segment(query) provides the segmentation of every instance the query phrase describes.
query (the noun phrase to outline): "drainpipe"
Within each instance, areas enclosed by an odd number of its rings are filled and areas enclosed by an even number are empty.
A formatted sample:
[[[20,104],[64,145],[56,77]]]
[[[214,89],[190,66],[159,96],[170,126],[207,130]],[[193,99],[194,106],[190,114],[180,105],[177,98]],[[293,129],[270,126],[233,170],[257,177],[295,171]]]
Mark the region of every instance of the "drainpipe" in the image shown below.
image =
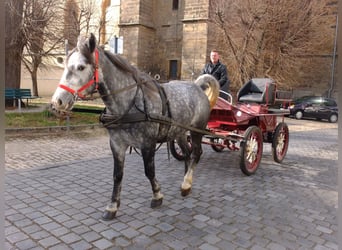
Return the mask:
[[[333,92],[334,82],[335,69],[336,57],[337,40],[338,21],[338,17],[336,14],[336,20],[335,31],[334,46],[333,57],[331,73],[331,78],[330,87],[328,92],[328,96],[330,99],[331,95],[332,90]]]

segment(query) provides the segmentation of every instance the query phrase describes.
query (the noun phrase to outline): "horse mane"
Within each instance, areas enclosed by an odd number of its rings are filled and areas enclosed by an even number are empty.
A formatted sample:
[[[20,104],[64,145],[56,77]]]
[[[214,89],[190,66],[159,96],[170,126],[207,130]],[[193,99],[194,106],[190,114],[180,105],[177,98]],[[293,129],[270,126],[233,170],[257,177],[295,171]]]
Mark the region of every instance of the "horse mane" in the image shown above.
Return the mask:
[[[137,83],[139,83],[143,82],[144,83],[149,82],[153,82],[156,80],[149,75],[139,70],[134,66],[129,63],[126,59],[118,55],[117,55],[105,50],[102,50],[105,55],[116,67],[125,72],[131,73],[133,77]]]

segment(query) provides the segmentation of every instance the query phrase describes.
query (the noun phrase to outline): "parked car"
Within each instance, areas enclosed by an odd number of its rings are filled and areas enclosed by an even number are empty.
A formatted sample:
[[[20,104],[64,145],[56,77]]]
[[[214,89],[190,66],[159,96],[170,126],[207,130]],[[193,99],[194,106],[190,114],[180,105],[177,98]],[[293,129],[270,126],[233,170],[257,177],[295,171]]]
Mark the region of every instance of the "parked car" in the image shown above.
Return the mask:
[[[331,98],[322,97],[318,96],[305,96],[297,99],[289,106],[290,115],[297,119],[308,118],[314,118],[318,120],[324,119],[330,122],[334,123],[338,121],[338,108],[337,104],[335,100]]]

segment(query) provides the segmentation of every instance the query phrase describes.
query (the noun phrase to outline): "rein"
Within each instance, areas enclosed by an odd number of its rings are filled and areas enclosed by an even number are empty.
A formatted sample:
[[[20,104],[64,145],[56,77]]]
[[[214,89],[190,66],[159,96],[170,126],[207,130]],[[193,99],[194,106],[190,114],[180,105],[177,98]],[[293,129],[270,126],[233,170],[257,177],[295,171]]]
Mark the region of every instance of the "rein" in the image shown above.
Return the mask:
[[[170,126],[176,126],[184,129],[190,131],[196,132],[204,135],[211,136],[222,139],[226,139],[229,137],[222,135],[213,133],[207,130],[200,129],[190,126],[188,126],[178,122],[171,118],[163,115],[155,114],[146,114],[142,113],[132,114],[127,114],[123,117],[117,117],[114,115],[102,113],[100,116],[100,120],[104,127],[108,129],[111,128],[115,128],[121,125],[125,124],[141,122],[154,122]],[[244,139],[243,135],[238,134],[233,132],[229,135],[234,138],[238,137]]]

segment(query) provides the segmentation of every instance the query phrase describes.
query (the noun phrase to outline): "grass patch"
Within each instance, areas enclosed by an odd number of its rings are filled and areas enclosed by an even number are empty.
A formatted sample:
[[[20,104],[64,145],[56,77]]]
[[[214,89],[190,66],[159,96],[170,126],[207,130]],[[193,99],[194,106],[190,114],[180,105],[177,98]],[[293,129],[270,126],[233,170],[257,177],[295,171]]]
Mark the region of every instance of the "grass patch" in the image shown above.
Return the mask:
[[[5,113],[5,128],[16,128],[39,127],[60,126],[73,125],[77,125],[98,124],[99,122],[99,114],[94,113],[80,112],[72,112],[69,119],[69,124],[67,119],[61,119],[56,117],[51,113],[47,110],[39,112],[15,113],[16,112],[10,113]]]

